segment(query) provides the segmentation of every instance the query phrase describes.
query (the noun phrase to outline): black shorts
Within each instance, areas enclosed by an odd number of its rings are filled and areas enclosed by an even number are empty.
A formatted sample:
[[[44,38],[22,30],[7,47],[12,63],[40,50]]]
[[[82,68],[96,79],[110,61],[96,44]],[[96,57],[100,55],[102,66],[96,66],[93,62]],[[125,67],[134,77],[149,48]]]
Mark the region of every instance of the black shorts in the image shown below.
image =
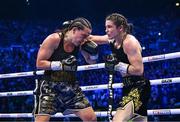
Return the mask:
[[[36,88],[35,95],[35,107],[33,112],[36,116],[36,114],[41,115],[53,115],[59,112],[63,113],[64,115],[74,113],[72,112],[78,111],[82,109],[86,108],[90,106],[89,102],[86,98],[78,84],[78,82],[71,83],[65,82],[53,82],[45,80],[43,80],[38,84],[38,88]]]
[[[135,113],[143,116],[147,116],[147,106],[150,96],[150,92],[151,88],[150,85],[150,81],[146,79],[142,76],[127,76],[129,77],[124,77],[123,80],[124,87],[123,88],[123,94],[122,99],[119,105],[120,108],[117,109],[119,109],[123,107],[128,103],[132,101],[133,101],[134,107],[134,111]]]

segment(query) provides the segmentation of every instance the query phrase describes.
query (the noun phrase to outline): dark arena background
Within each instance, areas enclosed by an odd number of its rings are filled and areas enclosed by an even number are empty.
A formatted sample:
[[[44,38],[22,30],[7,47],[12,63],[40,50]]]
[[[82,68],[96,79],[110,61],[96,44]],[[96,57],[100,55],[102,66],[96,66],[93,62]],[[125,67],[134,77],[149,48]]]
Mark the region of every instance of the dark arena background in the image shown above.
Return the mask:
[[[1,0],[0,3],[0,121],[35,121],[31,113],[32,113],[34,106],[34,100],[33,91],[35,87],[35,79],[41,78],[41,75],[36,75],[36,59],[39,46],[48,35],[54,32],[54,30],[61,26],[64,21],[76,18],[77,17],[85,17],[92,23],[93,29],[92,34],[102,35],[105,34],[105,17],[110,14],[116,12],[125,15],[129,22],[133,23],[134,27],[133,33],[140,42],[143,50],[142,53],[143,58],[148,59],[144,62],[145,76],[149,78],[151,82],[151,95],[148,106],[148,121],[180,121],[180,58],[180,4],[180,0]],[[89,91],[84,91],[85,94],[95,111],[98,112],[98,121],[107,122],[108,120],[107,116],[101,116],[100,113],[108,110],[108,93],[106,88],[97,90],[95,85],[104,85],[108,83],[108,73],[103,69],[93,69],[78,72],[78,79],[81,86],[88,86],[92,85],[92,87],[85,87],[85,89]],[[99,58],[96,64],[104,63],[103,57],[109,53],[110,49],[108,45],[99,46]],[[76,117],[64,117],[52,117],[50,121],[59,121],[63,122],[76,121],[82,121]],[[114,112],[120,98],[121,100],[122,92],[121,87],[114,89]],[[122,79],[120,74],[116,73],[114,79],[114,83],[121,83]],[[88,65],[79,53],[78,65]],[[20,73],[18,74],[10,74],[12,73]],[[29,72],[29,77],[27,72]]]

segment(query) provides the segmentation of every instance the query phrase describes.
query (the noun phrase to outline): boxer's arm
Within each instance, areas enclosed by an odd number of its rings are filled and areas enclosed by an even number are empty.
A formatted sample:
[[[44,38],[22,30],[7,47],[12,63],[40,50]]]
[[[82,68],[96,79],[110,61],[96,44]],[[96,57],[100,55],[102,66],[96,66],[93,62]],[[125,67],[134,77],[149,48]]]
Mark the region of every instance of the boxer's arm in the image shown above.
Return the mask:
[[[127,55],[128,59],[130,63],[129,67],[128,68],[128,74],[133,75],[142,75],[144,71],[143,61],[142,58],[141,51],[141,47],[137,39],[133,37],[129,37],[131,38],[126,41],[124,41],[123,45],[124,51]]]
[[[95,43],[100,44],[108,44],[109,43],[108,39],[109,40],[107,35],[101,35],[103,36],[97,35],[90,35],[89,37],[88,35],[88,40],[94,41]]]
[[[51,62],[47,60],[51,57],[51,56],[56,48],[57,48],[60,41],[59,36],[59,35],[55,33],[50,35],[43,41],[43,42],[39,49],[37,56],[36,65],[37,69],[43,69],[47,70],[51,69]]]

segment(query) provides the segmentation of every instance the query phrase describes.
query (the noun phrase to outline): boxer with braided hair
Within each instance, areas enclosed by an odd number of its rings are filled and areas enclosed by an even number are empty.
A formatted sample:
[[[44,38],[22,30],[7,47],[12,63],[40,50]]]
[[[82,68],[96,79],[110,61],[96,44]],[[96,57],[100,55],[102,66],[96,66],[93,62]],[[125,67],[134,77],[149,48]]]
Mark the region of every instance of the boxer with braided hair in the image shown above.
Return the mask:
[[[94,35],[90,35],[88,40],[92,40],[98,44],[110,44],[112,51],[114,58],[112,56],[111,59],[117,59],[118,63],[114,63],[114,61],[110,60],[111,61],[106,60],[105,62],[105,66],[108,71],[110,70],[110,71],[114,70],[119,72],[122,76],[122,81],[124,85],[123,90],[122,102],[121,100],[117,109],[115,116],[113,118],[113,122],[122,122],[130,120],[137,121],[147,121],[147,106],[148,100],[150,96],[150,82],[144,76],[144,69],[142,57],[141,52],[142,50],[139,42],[131,33],[132,28],[131,24],[128,23],[126,18],[122,15],[117,13],[112,13],[112,14],[106,17],[105,28],[106,26],[106,35],[102,36]]]
[[[96,116],[93,110],[81,89],[76,78],[77,64],[77,55],[79,51],[83,45],[87,48],[91,48],[91,50],[96,50],[97,46],[90,47],[85,44],[85,38],[88,37],[92,30],[91,24],[87,19],[83,18],[76,18],[68,23],[59,31],[49,35],[43,42],[38,52],[37,58],[36,65],[38,69],[44,69],[45,71],[43,78],[36,89],[35,94],[36,92],[35,110],[34,108],[35,120],[37,122],[45,122],[49,121],[51,115],[53,115],[58,112],[62,112],[64,115],[73,113],[79,117],[84,121],[96,121]],[[92,55],[87,50],[83,50],[83,55],[88,63],[95,62],[88,58]]]

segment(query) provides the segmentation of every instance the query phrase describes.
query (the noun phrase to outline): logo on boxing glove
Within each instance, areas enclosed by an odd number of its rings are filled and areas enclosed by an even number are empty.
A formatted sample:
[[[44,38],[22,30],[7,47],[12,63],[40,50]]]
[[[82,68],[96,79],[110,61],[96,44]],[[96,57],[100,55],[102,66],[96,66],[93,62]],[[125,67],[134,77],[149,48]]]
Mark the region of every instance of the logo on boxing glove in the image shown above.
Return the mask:
[[[105,58],[105,67],[107,71],[113,72],[114,70],[115,65],[118,63],[117,59],[115,55],[116,54],[109,54],[111,55],[107,55]]]
[[[71,55],[72,56],[70,56],[67,58],[62,60],[62,69],[65,71],[77,71],[77,61],[75,57]]]

